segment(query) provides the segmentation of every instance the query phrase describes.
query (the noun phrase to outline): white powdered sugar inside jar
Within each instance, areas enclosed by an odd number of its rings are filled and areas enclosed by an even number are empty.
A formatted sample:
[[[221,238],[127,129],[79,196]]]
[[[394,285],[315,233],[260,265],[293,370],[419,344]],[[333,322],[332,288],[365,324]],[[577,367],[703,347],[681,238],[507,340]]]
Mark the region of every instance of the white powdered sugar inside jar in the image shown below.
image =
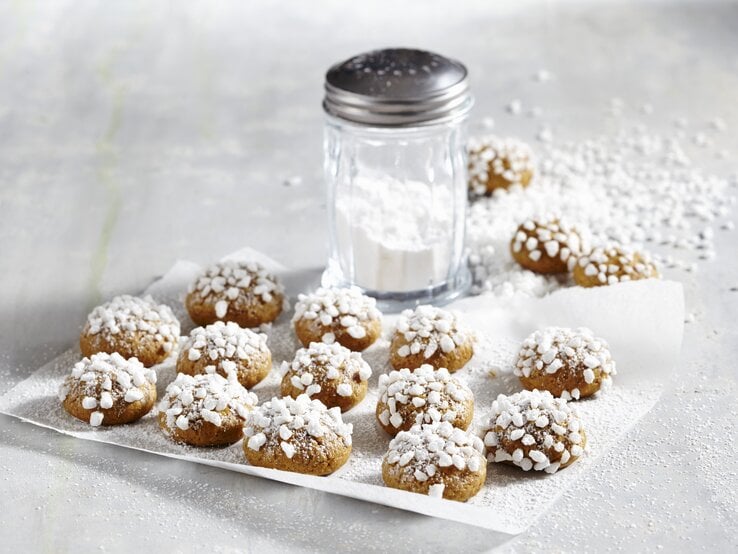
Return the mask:
[[[448,274],[454,247],[454,200],[448,187],[414,181],[401,182],[386,176],[377,179],[357,178],[352,187],[352,195],[339,198],[336,204],[336,225],[339,256],[347,267],[353,267],[353,282],[364,289],[379,291],[413,291],[444,282]]]

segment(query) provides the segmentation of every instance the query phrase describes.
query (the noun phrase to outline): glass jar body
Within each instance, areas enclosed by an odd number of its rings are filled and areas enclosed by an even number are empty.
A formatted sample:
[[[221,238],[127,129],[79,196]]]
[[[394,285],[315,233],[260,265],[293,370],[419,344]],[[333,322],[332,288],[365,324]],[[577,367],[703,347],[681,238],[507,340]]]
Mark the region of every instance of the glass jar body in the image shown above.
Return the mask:
[[[368,127],[327,116],[324,141],[325,155],[325,176],[328,192],[330,256],[322,284],[329,286],[357,286],[376,298],[385,310],[393,311],[421,303],[443,303],[463,293],[469,284],[469,274],[464,257],[464,242],[467,205],[467,167],[465,145],[466,133],[465,116],[440,123],[411,127]]]

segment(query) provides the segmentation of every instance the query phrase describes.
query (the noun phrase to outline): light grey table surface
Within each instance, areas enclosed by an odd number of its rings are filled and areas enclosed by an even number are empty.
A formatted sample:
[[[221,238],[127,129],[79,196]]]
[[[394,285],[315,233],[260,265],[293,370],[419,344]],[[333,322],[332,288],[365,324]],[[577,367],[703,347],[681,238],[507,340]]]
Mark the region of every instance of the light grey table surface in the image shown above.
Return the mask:
[[[557,137],[583,138],[608,129],[604,113],[612,97],[622,98],[628,110],[649,101],[655,109],[645,123],[668,133],[674,116],[685,116],[696,129],[720,115],[729,128],[719,139],[729,158],[720,162],[706,149],[697,164],[729,172],[738,151],[738,5],[725,3],[483,2],[150,2],[0,1],[0,385],[4,391],[74,343],[88,308],[116,293],[139,291],[180,257],[205,262],[248,244],[291,266],[319,268],[327,250],[321,172],[322,76],[329,64],[366,49],[390,45],[421,46],[467,62],[477,99],[474,121],[494,116],[499,131],[532,139],[541,121],[505,114],[504,105],[515,97],[542,108]],[[621,444],[530,530],[510,541],[484,530],[214,469],[77,440],[0,416],[0,550],[9,552],[160,551],[480,551],[496,548],[518,552],[599,551],[734,551],[738,546],[738,480],[736,382],[738,291],[735,232],[717,232],[718,258],[685,282],[689,309],[697,320],[687,326],[682,358],[666,395]],[[544,67],[556,76],[550,84],[537,83],[530,77]],[[301,175],[300,185],[284,186],[284,180]]]

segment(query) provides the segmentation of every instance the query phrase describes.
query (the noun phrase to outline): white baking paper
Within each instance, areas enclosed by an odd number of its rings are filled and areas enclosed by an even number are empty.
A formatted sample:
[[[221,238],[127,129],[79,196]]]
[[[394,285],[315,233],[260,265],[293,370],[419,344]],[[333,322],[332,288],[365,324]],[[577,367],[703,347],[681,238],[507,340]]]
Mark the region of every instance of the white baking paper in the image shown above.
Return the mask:
[[[550,507],[584,472],[597,471],[596,459],[609,453],[618,440],[654,405],[679,354],[683,329],[683,292],[679,282],[649,280],[593,289],[567,288],[540,299],[522,298],[504,301],[493,297],[469,297],[451,305],[479,337],[474,359],[455,375],[470,386],[475,394],[475,431],[480,429],[497,394],[521,390],[517,378],[512,375],[513,358],[521,340],[537,328],[548,325],[587,326],[609,341],[618,370],[612,389],[575,404],[588,434],[587,454],[573,465],[552,475],[535,473],[502,464],[489,464],[487,482],[478,495],[465,504],[384,488],[381,478],[381,458],[390,439],[375,422],[377,375],[388,370],[388,339],[395,317],[385,317],[385,336],[363,354],[374,370],[366,400],[343,416],[354,425],[354,447],[350,461],[331,477],[316,477],[249,466],[244,459],[241,443],[221,449],[200,449],[173,444],[160,430],[153,413],[128,426],[93,428],[65,414],[56,395],[59,384],[80,356],[76,347],[48,363],[0,398],[0,412],[82,439],[104,442],[338,494],[512,534],[522,532]],[[182,322],[183,334],[193,328],[182,303],[187,286],[201,266],[182,260],[146,290],[158,300],[170,304]],[[292,357],[299,346],[292,332],[289,313],[284,313],[268,331],[275,366]],[[247,249],[228,256],[239,259],[256,259],[283,275],[293,297],[306,286],[310,274],[290,272],[257,251]],[[262,402],[279,393],[279,379],[275,371],[253,390]],[[157,367],[159,396],[175,375],[173,358]]]

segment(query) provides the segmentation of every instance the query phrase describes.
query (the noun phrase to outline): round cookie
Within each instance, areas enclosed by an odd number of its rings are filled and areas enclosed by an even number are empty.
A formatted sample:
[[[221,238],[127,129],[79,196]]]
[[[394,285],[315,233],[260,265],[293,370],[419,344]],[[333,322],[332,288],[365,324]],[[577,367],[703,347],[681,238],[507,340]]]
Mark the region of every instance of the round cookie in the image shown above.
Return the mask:
[[[190,286],[185,301],[185,305],[192,320],[199,325],[208,325],[218,320],[233,321],[246,329],[274,321],[281,313],[285,302],[284,289],[280,281],[256,262],[223,261],[209,266]]]
[[[591,287],[614,284],[620,282],[660,277],[657,267],[646,254],[614,246],[605,248],[597,247],[584,256],[580,257],[573,269],[573,277],[576,284],[583,287]]]
[[[306,395],[300,395],[295,399],[287,397],[281,399],[276,397],[255,409],[247,416],[244,431],[243,449],[246,458],[251,465],[314,475],[327,475],[337,470],[348,460],[352,449],[352,425],[343,422],[340,409],[336,407],[328,409],[320,400],[312,400]]]
[[[473,337],[469,332],[461,327],[455,314],[429,305],[422,305],[413,310],[404,310],[399,317],[390,347],[390,362],[395,369],[408,368],[412,370],[426,364],[438,368],[445,367],[451,372],[455,372],[466,364],[473,356]]]
[[[533,154],[529,146],[525,143],[513,138],[502,138],[494,136],[472,138],[469,142],[468,150],[469,188],[473,196],[489,196],[497,190],[505,190],[514,186],[527,187],[532,179],[534,172]]]
[[[376,307],[376,300],[361,293],[357,287],[349,288],[320,288],[310,294],[300,294],[296,303],[293,322],[296,333],[303,346],[307,346],[312,342],[338,343],[354,351],[362,351],[375,342],[381,334],[381,313]]]
[[[228,378],[234,377],[243,387],[250,388],[262,381],[271,372],[272,362],[271,353],[267,345],[267,338],[265,334],[246,329],[233,322],[219,321],[207,326],[195,328],[181,346],[177,362],[177,371],[189,375],[208,373],[217,373]]]
[[[548,274],[565,273],[572,270],[581,251],[581,237],[576,228],[568,224],[565,220],[557,218],[544,218],[542,219],[528,219],[519,226],[510,244],[510,249],[512,256],[519,265],[535,273]]]
[[[565,399],[553,397],[549,391],[525,390],[509,396],[500,394],[493,403],[492,412],[484,438],[484,443],[487,448],[489,462],[510,462],[526,471],[533,470],[553,473],[571,464],[581,456],[586,443],[586,436],[578,416]]]
[[[485,482],[486,476],[486,462],[483,452],[483,445],[480,439],[472,434],[454,427],[448,422],[412,426],[409,431],[402,431],[391,441],[382,463],[382,476],[386,486],[412,492],[459,501],[465,501],[477,494]]]
[[[314,342],[309,347],[298,350],[292,362],[283,362],[281,369],[282,378],[281,385],[281,395],[296,398],[303,394],[313,399],[319,400],[329,408],[336,407],[345,412],[358,404],[366,395],[371,369],[358,352],[353,352],[337,343],[329,344]]]
[[[584,328],[573,329],[558,327],[549,327],[532,333],[522,344],[514,371],[526,389],[546,390],[555,396],[560,396],[567,400],[587,397],[596,393],[601,387],[610,385],[612,381],[611,376],[616,374],[616,368],[607,343],[604,339],[595,337],[591,330]]]
[[[381,375],[379,379],[379,398],[376,409],[376,416],[381,426],[387,433],[394,435],[401,431],[406,431],[416,424],[426,424],[445,421],[465,431],[472,422],[474,407],[474,399],[472,391],[467,386],[451,376],[446,368],[435,369],[426,363],[413,371],[406,368]]]
[[[160,428],[174,441],[200,447],[223,446],[233,444],[241,440],[244,421],[249,411],[253,409],[257,402],[257,398],[234,379],[229,380],[217,374],[198,374],[193,376],[179,373],[174,381],[167,386],[166,392],[158,407],[159,412],[158,417]]]
[[[141,298],[128,295],[121,295],[93,309],[89,315],[80,337],[80,349],[83,355],[88,357],[99,352],[111,353],[116,352],[126,359],[136,357],[145,367],[150,367],[165,360],[176,346],[179,338],[180,325],[169,306],[155,303],[151,296]]]
[[[60,387],[58,395],[65,410],[71,415],[95,427],[102,425],[109,426],[128,423],[138,420],[150,411],[156,400],[156,372],[146,368],[135,358],[126,359],[117,353],[110,354],[103,352],[84,358],[75,365]]]

